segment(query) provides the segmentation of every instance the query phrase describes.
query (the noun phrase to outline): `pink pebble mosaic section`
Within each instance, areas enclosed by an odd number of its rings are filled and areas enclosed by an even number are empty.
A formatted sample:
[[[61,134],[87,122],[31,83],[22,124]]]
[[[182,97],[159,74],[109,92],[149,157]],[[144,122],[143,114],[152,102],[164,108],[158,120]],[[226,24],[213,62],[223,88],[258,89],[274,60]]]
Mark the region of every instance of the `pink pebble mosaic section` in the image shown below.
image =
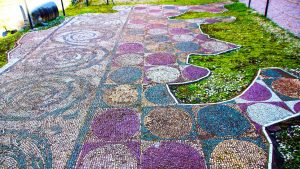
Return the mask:
[[[200,169],[225,167],[230,168],[267,168],[267,143],[261,132],[261,126],[288,117],[300,111],[299,96],[299,79],[279,69],[263,69],[258,79],[240,96],[227,102],[210,105],[195,105],[179,104],[168,88],[171,85],[195,82],[208,77],[211,73],[209,69],[192,65],[186,61],[190,54],[205,55],[216,55],[238,49],[238,45],[211,38],[199,30],[199,25],[220,22],[234,22],[234,17],[221,17],[190,20],[176,20],[168,18],[190,11],[218,13],[225,11],[226,2],[192,6],[156,5],[116,6],[118,12],[113,14],[86,14],[75,17],[50,31],[43,31],[26,35],[24,41],[32,35],[32,45],[28,50],[23,43],[11,53],[11,58],[20,58],[21,60],[0,75],[0,109],[1,139],[2,164],[6,167],[34,168],[38,165],[44,168],[196,168]]]

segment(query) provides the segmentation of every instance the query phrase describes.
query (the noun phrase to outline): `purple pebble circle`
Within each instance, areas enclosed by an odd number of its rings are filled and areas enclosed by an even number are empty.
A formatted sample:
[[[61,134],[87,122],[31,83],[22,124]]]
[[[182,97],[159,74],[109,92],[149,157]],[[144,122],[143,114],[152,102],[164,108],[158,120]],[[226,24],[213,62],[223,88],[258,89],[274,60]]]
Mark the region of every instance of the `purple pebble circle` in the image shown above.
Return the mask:
[[[146,58],[146,62],[152,65],[166,65],[175,64],[176,62],[176,57],[174,55],[167,53],[155,53],[150,55]]]
[[[139,130],[139,119],[136,112],[132,110],[128,109],[110,109],[95,118],[91,126],[93,134],[97,137],[102,140],[109,141],[119,141],[129,139]]]
[[[183,75],[186,79],[191,80],[196,80],[204,77],[210,72],[206,69],[194,66],[190,66],[186,67],[183,71]]]
[[[270,99],[272,96],[272,94],[267,88],[260,84],[256,82],[241,96],[242,99],[250,101],[264,101]]]

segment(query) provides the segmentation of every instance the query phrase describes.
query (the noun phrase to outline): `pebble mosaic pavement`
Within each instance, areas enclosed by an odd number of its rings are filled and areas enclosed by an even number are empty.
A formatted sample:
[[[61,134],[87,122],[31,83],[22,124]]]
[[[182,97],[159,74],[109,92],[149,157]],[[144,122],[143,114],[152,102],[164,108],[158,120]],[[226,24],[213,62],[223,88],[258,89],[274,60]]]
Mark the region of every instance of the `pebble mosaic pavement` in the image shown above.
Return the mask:
[[[17,48],[10,52],[9,60],[20,60],[1,73],[0,80],[1,167],[24,168],[186,168],[267,168],[267,143],[261,132],[262,125],[300,112],[300,80],[279,69],[263,69],[253,85],[245,93],[233,100],[223,103],[208,105],[190,105],[178,104],[169,92],[166,84],[185,83],[203,79],[211,74],[208,69],[194,66],[185,62],[189,54],[213,55],[238,49],[237,45],[213,39],[201,32],[198,25],[219,22],[234,22],[234,17],[184,20],[172,20],[167,17],[178,15],[189,10],[221,13],[225,10],[223,2],[199,6],[160,6],[140,5],[133,7],[117,7],[118,13],[110,14],[86,14],[69,19],[60,26],[49,30],[29,33],[21,39]]]

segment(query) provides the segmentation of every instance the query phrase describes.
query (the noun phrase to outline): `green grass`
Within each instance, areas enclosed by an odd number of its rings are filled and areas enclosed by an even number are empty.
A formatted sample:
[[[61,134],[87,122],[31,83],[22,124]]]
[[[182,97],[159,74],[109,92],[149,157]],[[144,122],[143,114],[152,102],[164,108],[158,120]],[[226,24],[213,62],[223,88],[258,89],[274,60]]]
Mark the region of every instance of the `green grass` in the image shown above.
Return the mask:
[[[26,30],[19,31],[13,34],[9,34],[5,37],[0,37],[0,67],[4,66],[7,62],[7,52],[14,48],[16,43],[21,36],[25,33],[29,31],[29,29],[24,29]],[[62,16],[60,16],[55,19],[46,23],[48,24],[45,26],[38,25],[34,28],[37,30],[42,30],[50,28],[54,26],[58,25],[64,21],[64,17]]]
[[[270,21],[250,10],[243,4],[238,2],[225,6],[229,11],[218,16],[235,16],[237,20],[231,23],[220,23],[205,25],[201,25],[201,29],[212,37],[218,39],[237,44],[243,46],[239,50],[215,56],[192,56],[189,63],[208,68],[212,71],[212,75],[208,78],[199,82],[187,85],[175,86],[171,86],[172,91],[182,102],[189,103],[202,103],[223,101],[232,98],[241,93],[251,82],[260,68],[275,67],[290,68],[300,70],[300,40],[280,28]],[[213,17],[217,14],[190,12],[176,18],[179,19],[184,19],[206,17]]]
[[[65,11],[67,16],[75,16],[80,14],[89,13],[110,13],[117,12],[113,10],[113,5],[103,5],[105,4],[97,5],[91,5],[87,6],[83,3],[79,3],[75,5],[70,5]]]
[[[24,34],[24,32],[20,32],[20,31],[13,34],[9,34],[8,36],[1,38],[0,39],[0,67],[1,67],[7,63],[7,56],[6,52],[10,50],[15,46],[15,42]]]

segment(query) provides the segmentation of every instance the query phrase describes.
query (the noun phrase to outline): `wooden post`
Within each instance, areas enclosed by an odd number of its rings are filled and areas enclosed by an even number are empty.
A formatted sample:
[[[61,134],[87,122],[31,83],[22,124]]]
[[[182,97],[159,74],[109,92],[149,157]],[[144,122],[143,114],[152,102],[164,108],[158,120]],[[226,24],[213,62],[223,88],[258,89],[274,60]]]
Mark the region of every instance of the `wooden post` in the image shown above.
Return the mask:
[[[267,17],[269,5],[269,0],[267,0],[265,11],[265,17]]]
[[[28,6],[26,0],[24,0],[26,9],[27,10],[27,14],[30,25],[30,28],[33,29],[33,25],[29,11]]]
[[[61,0],[61,4],[63,12],[64,17],[65,16],[65,12],[64,7],[63,0]]]

